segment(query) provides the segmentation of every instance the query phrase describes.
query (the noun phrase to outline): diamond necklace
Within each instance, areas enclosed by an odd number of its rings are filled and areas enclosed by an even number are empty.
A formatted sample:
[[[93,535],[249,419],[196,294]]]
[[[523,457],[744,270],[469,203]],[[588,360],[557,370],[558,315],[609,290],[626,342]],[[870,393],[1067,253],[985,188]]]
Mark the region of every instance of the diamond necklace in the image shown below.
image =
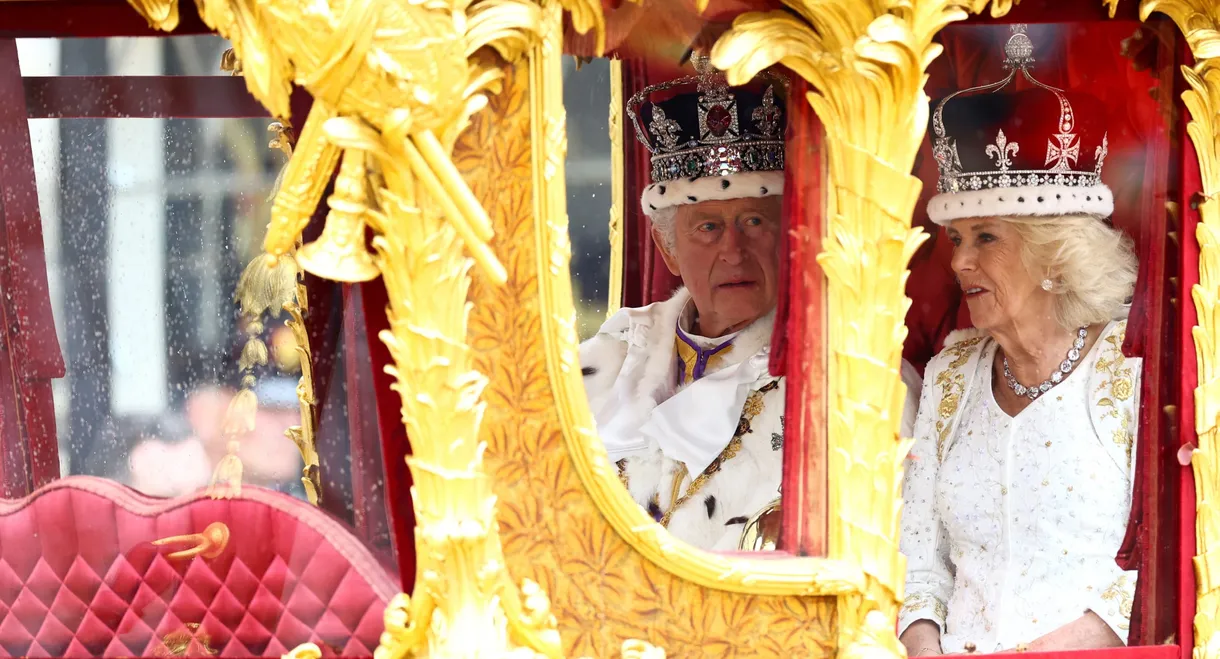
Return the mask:
[[[1067,353],[1066,357],[1048,379],[1038,385],[1027,387],[1018,382],[1010,370],[1007,355],[1003,359],[1003,373],[1010,388],[1019,396],[1025,396],[1032,400],[1047,392],[1056,385],[1062,382],[1066,375],[1070,373],[1081,356],[1081,351],[1084,347],[1087,334],[1087,327],[1080,327],[1072,347]]]

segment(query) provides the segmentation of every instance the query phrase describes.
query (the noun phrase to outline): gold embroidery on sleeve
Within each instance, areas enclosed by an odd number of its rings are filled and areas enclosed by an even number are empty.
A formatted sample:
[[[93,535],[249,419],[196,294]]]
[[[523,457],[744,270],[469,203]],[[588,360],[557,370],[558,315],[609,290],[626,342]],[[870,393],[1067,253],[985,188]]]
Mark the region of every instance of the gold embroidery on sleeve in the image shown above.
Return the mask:
[[[907,597],[902,606],[901,611],[906,614],[914,613],[926,609],[932,609],[933,615],[937,618],[936,622],[943,623],[947,618],[948,613],[946,604],[939,599],[927,593],[920,593]]]
[[[936,375],[935,383],[941,389],[941,400],[938,407],[939,418],[935,425],[937,432],[937,462],[944,462],[944,453],[948,438],[953,426],[952,421],[956,414],[966,387],[966,379],[960,368],[969,361],[972,350],[985,338],[980,336],[964,340],[947,347],[945,351],[954,357],[947,367]]]
[[[1133,599],[1135,584],[1127,574],[1123,574],[1103,592],[1101,598],[1112,605],[1117,605],[1117,609],[1111,609],[1110,615],[1116,614],[1128,621],[1117,626],[1124,631],[1129,629],[1129,621],[1133,610]]]
[[[1105,344],[1097,362],[1097,370],[1107,376],[1098,386],[1097,391],[1106,393],[1096,404],[1109,409],[1100,414],[1102,419],[1113,418],[1119,420],[1119,428],[1113,431],[1112,441],[1125,448],[1128,470],[1131,465],[1134,441],[1133,424],[1133,414],[1129,406],[1120,405],[1132,398],[1135,392],[1135,370],[1122,352],[1122,345],[1125,340],[1126,321],[1122,321],[1116,330],[1103,338]]]

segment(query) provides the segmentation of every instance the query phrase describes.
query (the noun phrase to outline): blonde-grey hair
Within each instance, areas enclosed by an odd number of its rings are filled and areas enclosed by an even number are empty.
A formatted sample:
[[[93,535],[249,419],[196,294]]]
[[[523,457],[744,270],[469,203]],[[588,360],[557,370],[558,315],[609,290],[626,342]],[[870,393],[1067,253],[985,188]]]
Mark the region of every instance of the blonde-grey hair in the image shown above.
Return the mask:
[[[1131,238],[1093,215],[1068,215],[1048,218],[999,218],[1010,223],[1023,240],[1021,259],[1028,272],[1038,281],[1050,279],[1055,300],[1054,306],[1056,320],[1063,327],[1070,330],[1126,317],[1137,277],[1138,261]]]

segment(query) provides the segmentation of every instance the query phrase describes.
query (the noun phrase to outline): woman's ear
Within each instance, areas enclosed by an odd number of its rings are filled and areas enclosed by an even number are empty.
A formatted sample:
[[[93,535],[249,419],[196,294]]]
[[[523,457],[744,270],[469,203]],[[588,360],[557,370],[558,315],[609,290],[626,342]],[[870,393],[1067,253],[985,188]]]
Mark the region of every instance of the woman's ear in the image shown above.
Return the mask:
[[[654,244],[657,246],[668,269],[675,276],[681,277],[681,275],[675,255],[671,252],[670,248],[664,238],[654,225],[651,229],[651,233]]]

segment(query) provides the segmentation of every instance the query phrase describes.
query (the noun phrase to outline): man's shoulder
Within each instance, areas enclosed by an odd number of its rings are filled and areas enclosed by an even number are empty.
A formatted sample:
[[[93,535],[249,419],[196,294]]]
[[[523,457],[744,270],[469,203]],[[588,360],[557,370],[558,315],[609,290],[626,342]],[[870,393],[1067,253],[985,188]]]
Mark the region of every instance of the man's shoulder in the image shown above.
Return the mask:
[[[655,302],[645,306],[621,308],[603,323],[598,332],[598,336],[605,335],[625,340],[628,332],[634,328],[641,328],[646,329],[658,324],[670,324],[665,322],[672,316],[675,321],[680,312],[682,307],[689,299],[689,294],[684,289],[680,289],[672,296],[666,300]]]

